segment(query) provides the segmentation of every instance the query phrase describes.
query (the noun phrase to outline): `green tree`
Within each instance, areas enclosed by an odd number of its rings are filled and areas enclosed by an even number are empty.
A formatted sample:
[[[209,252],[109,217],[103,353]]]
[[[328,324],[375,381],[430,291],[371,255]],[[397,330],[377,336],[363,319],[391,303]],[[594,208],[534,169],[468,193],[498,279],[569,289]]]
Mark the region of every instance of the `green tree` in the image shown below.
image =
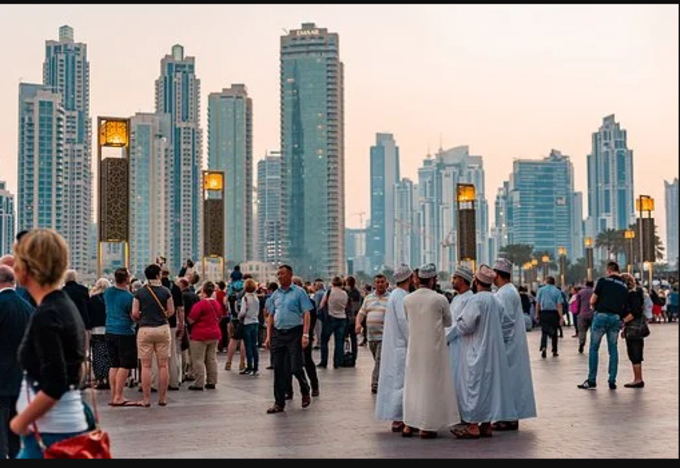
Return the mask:
[[[611,260],[615,259],[617,255],[625,250],[623,230],[607,229],[598,234],[595,240],[595,248],[603,248],[607,250],[607,258]]]
[[[510,244],[500,248],[499,256],[507,259],[513,263],[514,267],[518,269],[519,276],[515,277],[519,279],[521,278],[522,265],[530,261],[532,257],[533,245],[529,244]]]
[[[538,263],[537,267],[541,272],[543,268],[543,264],[542,257],[545,256],[549,257],[548,267],[548,271],[559,270],[559,266],[557,262],[557,258],[555,258],[555,254],[551,252],[543,250],[543,251],[534,251],[532,257],[538,259]]]
[[[658,234],[658,227],[655,223],[654,228],[654,244],[655,254],[656,260],[663,260],[665,248]],[[628,227],[635,232],[635,238],[639,244],[640,234],[637,228],[637,224],[632,224]],[[624,230],[620,230],[622,239],[624,238]]]

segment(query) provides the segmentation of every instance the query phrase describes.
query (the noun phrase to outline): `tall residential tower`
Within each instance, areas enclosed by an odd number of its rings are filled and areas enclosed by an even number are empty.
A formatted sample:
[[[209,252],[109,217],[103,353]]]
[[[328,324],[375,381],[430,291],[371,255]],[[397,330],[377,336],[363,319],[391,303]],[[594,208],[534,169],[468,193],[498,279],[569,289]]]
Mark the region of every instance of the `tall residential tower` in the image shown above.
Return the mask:
[[[344,106],[343,65],[340,60],[338,35],[311,23],[303,23],[301,29],[293,30],[281,37],[280,62],[282,182],[282,212],[285,249],[284,258],[292,264],[296,273],[305,278],[318,276],[329,278],[345,271],[344,232],[345,228],[344,183]]]

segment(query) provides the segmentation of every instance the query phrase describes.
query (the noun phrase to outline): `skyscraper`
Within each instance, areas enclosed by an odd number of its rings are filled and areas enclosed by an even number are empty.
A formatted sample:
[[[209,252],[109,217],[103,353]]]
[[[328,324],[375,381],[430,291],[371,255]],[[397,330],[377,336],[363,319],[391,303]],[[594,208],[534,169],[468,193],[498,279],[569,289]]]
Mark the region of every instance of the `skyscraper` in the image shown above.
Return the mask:
[[[174,173],[174,160],[171,127],[171,118],[170,114],[138,113],[130,119],[131,140],[130,151],[130,190],[131,194],[130,213],[130,270],[138,277],[143,277],[144,268],[154,261],[157,256],[164,256],[169,265],[175,265],[182,260],[173,249],[175,236],[173,218],[173,208],[177,194],[170,182]]]
[[[678,267],[678,253],[679,249],[678,226],[679,183],[677,176],[672,182],[664,181],[665,191],[666,230],[667,235],[666,240],[666,259],[669,264]]]
[[[597,234],[607,229],[626,229],[635,222],[634,201],[633,158],[633,151],[627,148],[627,132],[620,127],[613,114],[603,118],[603,123],[597,132],[592,134],[592,152],[587,156],[588,170],[588,221],[586,227],[588,237],[596,238]]]
[[[43,83],[55,93],[59,93],[65,113],[63,161],[64,166],[63,181],[64,224],[62,232],[70,248],[70,266],[83,274],[91,271],[89,247],[89,234],[92,221],[92,170],[89,63],[87,57],[87,44],[74,42],[74,30],[69,26],[61,26],[59,30],[59,41],[46,40],[46,53],[43,68]]]
[[[512,214],[511,232],[509,238],[509,244],[533,244],[534,251],[541,252],[548,251],[552,259],[556,258],[559,247],[566,247],[568,256],[573,257],[572,239],[574,219],[573,203],[575,198],[573,180],[573,166],[568,156],[562,154],[556,150],[551,150],[550,155],[542,160],[514,160],[510,186],[510,195]]]
[[[418,265],[417,243],[420,238],[420,234],[417,227],[417,222],[415,218],[415,200],[417,188],[410,179],[405,178],[395,184],[394,195],[395,202],[394,217],[394,268],[402,263],[414,267]]]
[[[469,146],[460,146],[446,150],[440,149],[433,158],[429,155],[418,172],[419,178],[418,188],[419,196],[418,205],[421,234],[421,263],[433,262],[442,271],[454,271],[458,260],[458,250],[457,184],[461,183],[474,184],[476,191],[476,217],[477,263],[488,263],[488,206],[485,195],[484,171],[482,157],[469,155]]]
[[[19,87],[18,190],[18,229],[23,230],[35,228],[51,228],[66,236],[65,224],[66,212],[64,174],[64,156],[65,112],[61,103],[61,95],[52,91],[51,87],[35,84],[20,83]]]
[[[498,189],[495,202],[494,219],[494,224],[491,230],[491,240],[489,254],[489,258],[494,261],[499,255],[501,249],[510,244],[509,240],[512,229],[512,205],[510,202],[510,181],[504,181],[503,186]]]
[[[344,104],[343,65],[339,57],[339,39],[337,33],[330,33],[324,28],[317,28],[314,23],[303,23],[301,29],[291,31],[281,38],[280,62],[282,181],[283,202],[282,206],[283,230],[285,242],[285,258],[292,263],[297,273],[304,277],[320,276],[327,278],[344,272],[344,216]]]
[[[195,73],[195,57],[184,56],[184,48],[180,45],[173,45],[171,54],[164,57],[161,61],[161,75],[156,81],[156,112],[171,114],[171,141],[174,161],[173,173],[167,182],[174,191],[171,221],[174,235],[173,245],[169,255],[174,263],[168,266],[174,271],[178,271],[182,261],[190,258],[196,261],[202,256],[200,241],[202,237],[202,224],[201,197],[202,193],[201,154],[202,133],[200,127],[200,82]]]
[[[281,263],[282,255],[281,216],[281,157],[279,151],[271,151],[264,158],[258,162],[258,176],[257,181],[258,207],[257,211],[258,223],[258,257],[260,261],[277,265]]]
[[[14,195],[9,192],[6,187],[6,182],[0,180],[0,256],[12,253],[15,231]]]
[[[252,167],[253,163],[252,152],[252,101],[244,84],[235,84],[219,93],[209,94],[208,115],[208,139],[209,169],[225,171],[225,259],[239,263],[254,259],[252,248],[253,226],[253,182]]]
[[[571,247],[568,251],[568,255],[573,259],[585,258],[584,241],[585,235],[583,213],[583,192],[574,192],[572,203],[572,214]]]
[[[371,180],[371,225],[369,229],[368,249],[373,269],[378,271],[383,265],[395,267],[394,243],[395,223],[395,184],[400,181],[399,158],[399,149],[392,134],[386,133],[376,133],[376,144],[370,148]]]

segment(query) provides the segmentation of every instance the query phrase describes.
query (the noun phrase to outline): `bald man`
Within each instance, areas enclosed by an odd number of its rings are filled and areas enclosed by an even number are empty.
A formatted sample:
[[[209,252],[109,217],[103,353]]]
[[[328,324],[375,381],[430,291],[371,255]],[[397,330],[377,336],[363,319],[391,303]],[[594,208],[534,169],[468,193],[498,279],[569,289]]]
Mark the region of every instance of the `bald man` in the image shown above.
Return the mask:
[[[15,283],[15,291],[18,296],[24,300],[29,303],[32,308],[36,308],[37,305],[26,289],[22,287],[17,283]],[[10,254],[0,257],[0,266],[6,266],[13,270],[15,262],[15,257]]]

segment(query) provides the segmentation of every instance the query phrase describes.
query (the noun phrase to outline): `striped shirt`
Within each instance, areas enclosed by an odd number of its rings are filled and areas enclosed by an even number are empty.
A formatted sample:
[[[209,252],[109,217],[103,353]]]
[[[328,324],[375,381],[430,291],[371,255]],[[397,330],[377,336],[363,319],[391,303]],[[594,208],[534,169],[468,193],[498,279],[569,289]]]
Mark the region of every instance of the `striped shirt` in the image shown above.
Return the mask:
[[[366,318],[367,336],[369,341],[382,341],[385,314],[389,297],[389,292],[385,292],[382,296],[378,296],[376,292],[373,292],[366,297],[360,310],[359,315]]]

